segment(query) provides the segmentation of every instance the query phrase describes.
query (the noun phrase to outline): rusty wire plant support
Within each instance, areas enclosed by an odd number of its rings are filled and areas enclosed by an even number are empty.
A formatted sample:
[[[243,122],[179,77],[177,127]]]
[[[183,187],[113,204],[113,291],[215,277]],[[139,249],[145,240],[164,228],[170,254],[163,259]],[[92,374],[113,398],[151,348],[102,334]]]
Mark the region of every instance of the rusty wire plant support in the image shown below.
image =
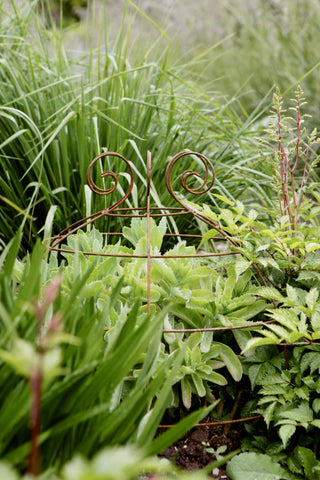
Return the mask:
[[[97,156],[90,164],[87,171],[87,182],[91,190],[98,195],[110,195],[116,190],[118,183],[118,175],[108,170],[101,174],[102,178],[111,177],[115,183],[111,188],[105,189],[98,187],[92,179],[92,168],[97,161],[107,156],[120,158],[125,163],[129,171],[130,177],[129,186],[126,193],[117,201],[109,207],[86,217],[74,223],[52,238],[50,250],[58,251],[62,253],[75,253],[71,250],[62,248],[61,245],[70,235],[106,216],[124,218],[147,217],[147,255],[115,254],[82,251],[86,255],[93,255],[138,258],[146,258],[147,264],[147,308],[150,313],[151,259],[206,257],[240,255],[239,252],[231,251],[204,253],[198,253],[194,255],[152,255],[150,243],[150,218],[154,218],[187,215],[191,215],[215,229],[220,234],[219,239],[230,242],[233,246],[238,246],[233,239],[220,229],[219,225],[178,198],[172,186],[172,171],[177,161],[186,156],[193,155],[200,159],[205,169],[205,177],[198,187],[192,188],[187,184],[191,177],[201,178],[200,174],[190,169],[184,171],[180,177],[181,186],[188,192],[198,196],[209,191],[214,184],[215,176],[214,168],[210,160],[200,153],[189,151],[184,151],[175,155],[168,164],[165,175],[165,182],[167,190],[173,198],[182,207],[151,207],[151,151],[147,152],[147,172],[146,179],[147,183],[146,200],[146,206],[133,208],[120,207],[131,194],[134,184],[134,173],[129,161],[119,153],[113,152],[105,152]],[[201,238],[201,235],[176,234],[170,233],[165,235],[184,237]],[[113,232],[114,235],[122,235],[118,232]]]
[[[91,224],[104,217],[133,218],[147,218],[147,255],[123,254],[115,254],[81,251],[85,255],[104,256],[126,258],[145,258],[147,273],[147,310],[150,314],[151,261],[158,259],[172,258],[217,257],[242,254],[236,251],[229,251],[206,253],[199,252],[194,255],[155,255],[151,254],[150,233],[150,218],[156,218],[187,215],[191,215],[217,231],[218,236],[212,239],[228,243],[234,247],[239,247],[237,241],[222,230],[219,224],[179,199],[172,186],[172,172],[175,165],[181,158],[192,155],[198,158],[203,165],[205,174],[203,181],[200,174],[190,169],[185,170],[180,176],[180,183],[184,190],[195,195],[200,195],[209,191],[213,186],[215,179],[214,167],[209,159],[200,153],[189,151],[180,152],[173,157],[168,164],[165,174],[165,182],[167,190],[180,207],[151,207],[151,152],[148,150],[146,166],[146,206],[133,208],[125,207],[119,207],[130,197],[134,184],[134,173],[129,161],[119,153],[113,152],[105,152],[97,156],[90,164],[87,171],[87,182],[91,190],[100,196],[112,194],[118,187],[118,175],[109,170],[102,172],[101,178],[111,177],[114,183],[111,188],[103,189],[96,185],[92,177],[92,169],[96,162],[107,157],[116,157],[126,164],[130,175],[129,186],[125,194],[117,201],[107,208],[92,214],[74,223],[51,239],[50,250],[65,253],[75,253],[75,251],[61,247],[62,243],[70,236],[75,234],[79,230]],[[222,331],[249,328],[275,322],[271,320],[266,322],[257,322],[253,325],[235,326],[195,329],[182,329],[162,330],[171,333]],[[257,419],[261,416],[255,416],[244,419],[230,420],[223,422],[206,422],[203,426],[226,424]],[[202,238],[202,235],[192,235],[176,233],[168,233],[167,236],[187,238]],[[200,185],[193,188],[187,184],[192,177],[200,180]],[[257,266],[252,265],[262,282],[266,286],[266,282]],[[113,232],[108,234],[121,236],[121,232]],[[167,428],[171,425],[160,425],[160,428]]]

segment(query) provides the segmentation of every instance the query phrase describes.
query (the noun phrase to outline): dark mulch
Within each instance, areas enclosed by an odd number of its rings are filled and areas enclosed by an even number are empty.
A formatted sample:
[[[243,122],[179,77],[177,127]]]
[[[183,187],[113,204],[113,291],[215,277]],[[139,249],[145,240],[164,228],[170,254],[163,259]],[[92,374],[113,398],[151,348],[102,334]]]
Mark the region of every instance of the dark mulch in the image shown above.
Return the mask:
[[[243,436],[242,427],[231,427],[229,431],[222,426],[216,425],[211,426],[195,427],[181,440],[164,451],[160,456],[170,460],[179,466],[186,470],[197,470],[216,460],[215,453],[219,447],[223,446],[227,447],[223,455],[233,451],[240,447]],[[216,468],[211,472],[211,476],[215,479],[221,480],[225,480],[229,479],[223,468]]]

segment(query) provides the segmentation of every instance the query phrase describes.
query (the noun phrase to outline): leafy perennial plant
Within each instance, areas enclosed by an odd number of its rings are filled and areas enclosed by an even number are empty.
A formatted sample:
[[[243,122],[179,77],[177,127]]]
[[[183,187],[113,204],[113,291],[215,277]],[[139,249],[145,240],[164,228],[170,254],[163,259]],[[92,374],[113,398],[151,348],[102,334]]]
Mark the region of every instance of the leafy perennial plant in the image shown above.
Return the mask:
[[[129,227],[123,227],[123,242],[109,243],[109,237],[92,228],[68,237],[62,254],[48,253],[47,246],[37,244],[31,256],[16,261],[22,230],[1,255],[0,290],[1,321],[4,327],[0,332],[1,383],[0,448],[2,457],[21,470],[25,470],[30,448],[29,418],[31,413],[32,447],[28,470],[35,475],[39,470],[39,457],[46,474],[57,470],[77,452],[91,457],[102,446],[130,443],[145,447],[148,455],[156,454],[171,444],[228,396],[234,397],[238,382],[244,385],[246,402],[242,407],[243,416],[259,413],[264,417],[266,427],[261,425],[247,428],[248,435],[242,446],[251,452],[243,453],[230,461],[227,472],[233,480],[252,478],[264,479],[262,468],[269,468],[275,478],[318,478],[320,447],[312,435],[319,427],[320,396],[319,373],[320,303],[319,248],[320,228],[317,222],[319,194],[315,188],[310,190],[305,183],[312,173],[308,166],[317,140],[315,132],[304,143],[303,118],[301,114],[302,92],[298,89],[295,128],[285,128],[281,103],[279,95],[275,96],[276,114],[271,142],[262,144],[271,148],[270,165],[275,173],[275,189],[279,203],[271,209],[258,212],[219,194],[215,197],[226,204],[225,208],[204,205],[200,213],[214,227],[203,235],[202,246],[219,251],[224,241],[235,255],[220,257],[166,258],[164,254],[188,255],[197,253],[195,247],[180,241],[173,247],[165,244],[166,220],[150,223],[151,253],[160,256],[151,260],[150,314],[146,305],[148,294],[146,260],[131,255],[147,255],[146,218],[134,219]],[[201,407],[158,438],[153,438],[164,414],[181,405],[185,411]],[[81,467],[90,471],[96,467],[94,461]],[[66,480],[71,470],[75,464],[62,472]],[[301,180],[295,184],[302,159]],[[95,252],[103,255],[91,256],[81,252]],[[110,258],[104,254],[128,255]],[[214,240],[218,230],[222,238]]]

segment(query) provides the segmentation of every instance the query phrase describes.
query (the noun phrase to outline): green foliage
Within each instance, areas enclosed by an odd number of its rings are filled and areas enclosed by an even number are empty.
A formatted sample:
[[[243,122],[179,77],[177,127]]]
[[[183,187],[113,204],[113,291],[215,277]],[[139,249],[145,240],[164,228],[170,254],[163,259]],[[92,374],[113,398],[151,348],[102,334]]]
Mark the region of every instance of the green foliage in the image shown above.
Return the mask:
[[[53,255],[47,264],[45,246],[37,244],[31,256],[13,266],[11,259],[19,241],[15,238],[8,252],[0,277],[1,345],[0,363],[1,403],[1,457],[23,469],[30,450],[30,437],[29,420],[31,406],[37,404],[41,409],[42,427],[37,440],[41,446],[42,469],[59,467],[77,451],[89,456],[103,446],[134,442],[146,446],[150,444],[170,400],[170,392],[183,359],[184,351],[183,347],[166,357],[161,357],[161,331],[168,308],[163,308],[158,314],[146,315],[137,302],[129,307],[122,303],[120,294],[122,281],[118,279],[102,310],[95,308],[96,291],[87,287],[96,265],[95,261],[86,269],[79,269],[72,277],[72,284],[68,289],[68,280],[56,278],[58,267]],[[197,412],[197,416],[187,420],[163,438],[161,446],[166,448],[216,405],[212,404],[209,408]],[[103,336],[104,325],[111,322],[115,315],[118,320],[113,331]],[[139,373],[132,377],[132,370],[139,363],[140,367]],[[40,378],[40,389],[36,389],[33,379]],[[153,452],[158,453],[154,444]]]
[[[292,480],[297,478],[289,473],[271,458],[269,456],[255,453],[242,453],[231,460],[227,467],[227,473],[231,480],[243,480],[244,478],[248,480]]]
[[[274,186],[278,199],[279,205],[276,213],[280,215],[280,224],[287,223],[290,230],[297,236],[298,221],[300,220],[301,211],[307,207],[303,203],[307,183],[311,172],[318,163],[319,158],[314,152],[315,145],[319,143],[317,136],[317,131],[315,128],[310,135],[306,135],[306,129],[304,123],[306,115],[302,115],[302,108],[306,103],[300,86],[298,86],[294,102],[294,106],[290,109],[294,111],[294,116],[288,116],[283,108],[283,100],[278,89],[275,91],[273,100],[274,106],[274,113],[271,118],[271,124],[266,132],[268,137],[261,142],[264,146],[268,146],[272,153],[272,157],[266,155],[266,158],[270,160],[274,181]],[[302,174],[301,178],[295,175],[299,169]],[[313,217],[308,214],[309,219]]]
[[[57,28],[45,29],[37,14],[36,2],[18,2],[12,0],[12,10],[0,11],[5,19],[0,26],[1,73],[0,116],[0,182],[1,198],[0,224],[2,245],[8,243],[21,223],[24,229],[23,244],[25,248],[32,246],[31,234],[38,236],[50,207],[55,207],[54,233],[58,233],[70,223],[95,211],[99,211],[119,199],[128,186],[124,162],[100,162],[96,172],[101,188],[109,188],[109,179],[101,179],[99,174],[108,168],[120,175],[117,190],[107,198],[88,194],[86,187],[86,170],[91,160],[103,151],[114,151],[122,154],[132,162],[136,180],[136,186],[126,206],[138,206],[145,197],[146,154],[149,149],[155,159],[152,171],[151,199],[156,205],[171,206],[173,201],[163,182],[163,175],[168,159],[185,148],[205,153],[215,160],[217,183],[227,196],[238,197],[246,188],[245,184],[240,190],[238,178],[232,174],[236,157],[244,164],[251,161],[253,138],[252,134],[244,135],[250,128],[253,117],[244,124],[221,96],[209,94],[190,80],[183,66],[177,66],[170,43],[155,57],[152,46],[130,61],[130,23],[125,13],[118,37],[112,41],[102,40],[96,50],[92,47],[80,57],[67,54],[63,39],[64,31]],[[93,20],[87,31],[96,31],[100,28]],[[186,230],[188,225],[177,219],[180,231]],[[100,227],[110,231],[115,224],[111,223]],[[204,169],[198,164],[200,175]],[[88,44],[93,45],[89,37]]]
[[[255,354],[245,360],[245,371],[248,375],[253,389],[258,388],[258,393],[256,407],[256,411],[263,415],[268,428],[275,427],[285,449],[289,444],[290,440],[294,442],[293,435],[304,429],[310,433],[320,427],[318,418],[320,389],[319,376],[320,367],[319,360],[319,346],[293,347],[288,360],[290,367],[286,369],[285,360],[283,353],[279,353],[275,347],[259,347]]]
[[[202,258],[170,258],[171,255],[195,255],[195,248],[179,241],[173,248],[161,253],[164,236],[166,232],[166,222],[163,218],[158,225],[151,219],[150,226],[151,254],[160,256],[151,260],[150,289],[151,312],[166,311],[164,325],[167,331],[164,335],[161,356],[168,359],[185,346],[182,364],[177,373],[175,381],[181,383],[181,396],[183,404],[187,409],[191,408],[193,395],[206,398],[212,403],[212,384],[227,385],[229,375],[238,382],[242,375],[242,367],[237,355],[231,348],[223,343],[213,340],[213,332],[187,334],[181,333],[169,333],[173,329],[182,329],[186,326],[197,328],[209,327],[227,323],[228,315],[251,318],[249,312],[253,305],[254,298],[248,291],[232,303],[231,278],[235,296],[241,282],[242,294],[246,291],[249,279],[231,277],[223,290],[216,286],[222,284],[223,272],[220,276],[214,267],[208,264],[204,265]],[[66,249],[71,249],[73,253],[63,253],[68,262],[66,266],[59,269],[63,274],[62,288],[69,293],[78,274],[95,266],[83,291],[83,297],[95,299],[98,310],[104,312],[112,291],[121,277],[123,282],[119,294],[118,302],[106,323],[110,333],[118,329],[123,320],[121,304],[132,305],[138,297],[145,304],[147,300],[147,278],[146,259],[134,257],[147,254],[146,219],[132,219],[131,227],[124,227],[123,236],[133,245],[133,249],[122,245],[108,245],[101,234],[95,228],[86,233],[79,231],[77,235],[68,237]],[[121,255],[133,255],[133,257],[94,257],[82,254],[81,251]],[[173,404],[178,406],[179,398],[175,387]],[[141,317],[145,316],[146,304],[140,307]],[[218,373],[219,369],[227,370],[230,375]],[[239,323],[245,323],[242,319]]]
[[[292,2],[291,0],[275,1],[256,0],[254,3],[235,0],[222,3],[222,8],[220,12],[219,25],[223,25],[222,36],[220,28],[215,30],[211,41],[211,45],[218,40],[224,40],[216,47],[215,52],[216,57],[211,69],[206,70],[207,75],[216,77],[216,86],[228,96],[239,96],[239,110],[245,115],[254,110],[259,102],[265,98],[266,94],[276,83],[282,91],[291,91],[298,83],[302,84],[308,98],[312,99],[308,109],[312,117],[309,121],[314,126],[319,125],[319,112],[317,106],[319,102],[319,63],[314,39],[317,34],[320,15],[319,3],[309,0],[304,0],[300,2]]]
[[[187,473],[180,471],[169,462],[165,460],[161,460],[155,457],[146,457],[144,451],[131,446],[106,448],[95,454],[91,461],[79,455],[76,456],[70,461],[63,466],[61,474],[59,476],[49,471],[41,475],[41,480],[135,480],[146,474],[151,475],[158,475],[165,480],[181,479],[182,480],[203,480],[208,478],[204,473],[200,472]],[[5,462],[0,462],[0,470],[1,478],[8,480],[29,480],[30,476],[21,476]]]
[[[250,428],[242,448],[252,450],[236,457],[227,465],[230,479],[264,479],[319,478],[320,445],[316,434],[320,425],[319,342],[320,335],[319,186],[308,181],[315,178],[317,135],[305,132],[302,89],[297,89],[293,116],[286,116],[279,91],[275,92],[272,122],[261,143],[262,153],[255,152],[254,126],[261,106],[243,123],[223,97],[208,94],[185,76],[185,67],[174,64],[169,47],[156,58],[145,50],[131,67],[126,15],[118,39],[84,55],[81,60],[66,56],[61,31],[55,27],[44,29],[37,15],[36,2],[12,3],[0,28],[1,73],[0,144],[1,232],[0,291],[0,454],[7,463],[0,463],[0,477],[19,478],[10,465],[36,476],[41,445],[41,478],[69,480],[77,478],[136,478],[147,472],[174,479],[182,476],[172,467],[149,458],[169,446],[206,415],[241,382],[247,402],[242,409],[243,416],[260,413],[266,422]],[[210,258],[196,257],[197,247],[179,241],[174,247],[165,241],[167,231],[193,232],[193,227],[183,220],[150,222],[151,255],[150,289],[148,293],[146,218],[135,219],[122,228],[123,242],[116,243],[98,230],[113,232],[115,220],[107,218],[67,239],[63,254],[49,253],[47,247],[36,242],[32,252],[22,257],[42,229],[45,238],[74,220],[109,206],[127,189],[128,177],[121,164],[106,158],[97,163],[93,176],[101,188],[109,188],[108,178],[98,176],[106,169],[114,170],[120,180],[111,198],[93,198],[84,184],[89,160],[103,151],[114,150],[130,158],[137,181],[126,205],[138,207],[145,195],[145,160],[147,149],[157,158],[152,167],[151,201],[158,206],[171,206],[170,194],[163,188],[163,173],[169,156],[186,148],[204,153],[215,159],[216,183],[203,208],[192,206],[211,228],[204,231],[202,246],[215,253],[231,250],[232,255]],[[192,412],[166,433],[154,439],[160,421],[171,406]],[[188,160],[187,170],[203,168],[192,155]],[[178,166],[173,175],[173,189],[180,192]],[[102,447],[126,446],[97,453]],[[270,171],[274,177],[273,192],[270,186]],[[195,200],[185,191],[185,202]],[[150,294],[150,314],[146,305]],[[146,450],[130,448],[133,444]]]

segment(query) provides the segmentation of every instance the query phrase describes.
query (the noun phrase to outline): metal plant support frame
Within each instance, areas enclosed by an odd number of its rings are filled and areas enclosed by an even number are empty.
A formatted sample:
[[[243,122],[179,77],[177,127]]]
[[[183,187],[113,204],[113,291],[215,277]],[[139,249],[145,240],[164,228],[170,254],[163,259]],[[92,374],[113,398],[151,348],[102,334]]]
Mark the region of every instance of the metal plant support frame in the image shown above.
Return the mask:
[[[98,187],[93,181],[91,171],[97,161],[106,157],[116,157],[125,163],[130,173],[130,180],[127,192],[117,201],[109,207],[79,220],[66,228],[57,235],[51,239],[50,250],[65,253],[75,253],[75,251],[61,247],[62,243],[70,236],[75,234],[79,230],[91,224],[104,217],[131,218],[147,218],[147,255],[123,254],[112,254],[97,252],[91,252],[81,251],[85,255],[89,255],[113,257],[145,258],[147,274],[147,310],[150,314],[151,301],[150,297],[151,285],[151,261],[158,259],[173,258],[184,258],[219,257],[231,255],[242,255],[236,251],[229,251],[206,253],[198,253],[194,255],[155,255],[151,254],[150,235],[150,218],[157,218],[186,215],[191,215],[217,231],[218,236],[211,239],[222,241],[235,247],[239,246],[235,239],[230,236],[220,228],[219,223],[204,215],[179,199],[172,187],[172,171],[176,163],[183,157],[192,155],[197,157],[203,164],[205,173],[203,181],[200,174],[190,169],[185,170],[180,177],[180,183],[184,190],[195,195],[204,194],[212,188],[215,178],[214,168],[210,160],[201,153],[190,151],[184,151],[177,154],[169,161],[165,174],[165,183],[167,190],[180,207],[151,207],[151,152],[148,150],[146,166],[146,206],[133,208],[125,207],[120,207],[131,194],[134,184],[134,173],[129,161],[119,153],[113,152],[105,152],[94,158],[87,170],[87,182],[91,190],[98,195],[110,195],[116,190],[118,183],[118,175],[108,170],[101,174],[102,178],[111,177],[115,183],[109,190]],[[196,329],[177,329],[163,330],[164,333],[221,331],[252,328],[253,325],[219,327]],[[197,424],[198,426],[219,425],[226,425],[239,422],[253,420],[262,417],[258,415],[253,417],[219,422],[209,422]],[[167,236],[187,238],[202,238],[201,235],[176,234],[168,233]],[[197,177],[201,182],[198,187],[192,188],[187,184],[191,177]],[[267,283],[256,265],[252,265],[264,285]],[[261,326],[267,323],[273,323],[274,319],[266,322],[257,322],[253,326]],[[111,235],[122,235],[121,232],[112,232]],[[159,427],[167,428],[174,425],[160,425]]]
[[[175,165],[181,158],[192,155],[200,159],[204,167],[205,173],[204,178],[198,187],[192,188],[188,186],[188,178],[195,177],[201,179],[201,175],[190,169],[185,170],[180,176],[180,184],[188,192],[195,195],[200,195],[208,192],[213,186],[215,179],[215,171],[212,163],[207,157],[200,153],[191,151],[184,151],[177,154],[169,161],[165,174],[165,183],[167,190],[180,207],[151,207],[151,152],[148,150],[146,166],[146,205],[142,207],[120,207],[131,194],[134,184],[134,173],[129,161],[119,153],[113,152],[105,152],[95,157],[89,165],[87,171],[87,183],[91,190],[100,196],[112,194],[116,190],[118,183],[118,175],[109,170],[101,173],[101,178],[111,177],[115,183],[110,189],[102,189],[94,183],[91,172],[94,165],[98,160],[109,156],[121,159],[126,165],[129,171],[130,179],[128,190],[120,199],[107,208],[92,214],[72,224],[63,230],[56,236],[51,239],[50,250],[65,253],[76,253],[72,250],[62,248],[61,245],[67,238],[88,225],[104,217],[131,218],[147,218],[147,255],[123,254],[115,254],[81,251],[85,255],[104,256],[126,258],[145,258],[147,262],[147,308],[150,313],[151,260],[155,259],[176,258],[187,258],[218,257],[242,254],[236,251],[229,251],[206,253],[197,253],[193,255],[152,255],[150,243],[150,218],[157,218],[187,215],[191,215],[217,231],[218,236],[211,239],[222,241],[236,247],[240,246],[236,240],[221,229],[220,225],[207,216],[196,210],[178,198],[172,187],[172,171]],[[170,332],[219,331],[248,328],[248,326],[231,326],[200,329],[169,330]],[[179,234],[169,233],[165,236],[202,239],[202,235]],[[252,265],[265,287],[266,282],[257,266]],[[122,232],[112,232],[108,235],[122,235]],[[264,322],[254,324],[257,326],[274,321]]]
[[[165,175],[165,182],[167,190],[180,207],[151,207],[151,152],[148,150],[146,166],[146,205],[142,207],[131,208],[127,207],[120,207],[131,194],[134,184],[134,173],[129,161],[119,153],[113,152],[105,152],[97,156],[90,164],[87,170],[87,183],[91,190],[98,195],[110,195],[116,190],[118,183],[118,175],[108,170],[101,174],[102,178],[111,177],[115,183],[110,189],[102,189],[94,183],[91,172],[94,165],[97,161],[105,157],[116,157],[125,162],[129,171],[130,179],[128,190],[121,198],[109,207],[86,217],[74,223],[52,238],[50,249],[63,253],[75,253],[71,250],[62,248],[61,245],[70,235],[104,217],[133,218],[147,218],[147,255],[112,254],[95,252],[81,252],[86,255],[140,258],[146,258],[147,268],[147,308],[150,313],[151,260],[155,259],[174,258],[211,257],[218,256],[239,255],[238,252],[230,251],[207,253],[198,253],[194,255],[152,255],[150,241],[150,218],[154,218],[187,215],[191,215],[215,229],[221,235],[214,238],[227,241],[236,246],[236,242],[219,228],[218,224],[186,204],[178,198],[172,187],[172,171],[177,161],[186,156],[193,155],[200,159],[205,169],[205,176],[198,187],[192,188],[187,185],[190,177],[201,178],[200,174],[190,169],[184,171],[180,177],[181,186],[188,192],[197,195],[204,194],[212,188],[215,178],[214,168],[210,160],[200,153],[189,151],[180,152],[173,157],[168,164]],[[177,236],[185,238],[202,238],[202,235],[176,234],[170,233],[166,236]],[[111,235],[122,235],[118,232],[112,232]]]

